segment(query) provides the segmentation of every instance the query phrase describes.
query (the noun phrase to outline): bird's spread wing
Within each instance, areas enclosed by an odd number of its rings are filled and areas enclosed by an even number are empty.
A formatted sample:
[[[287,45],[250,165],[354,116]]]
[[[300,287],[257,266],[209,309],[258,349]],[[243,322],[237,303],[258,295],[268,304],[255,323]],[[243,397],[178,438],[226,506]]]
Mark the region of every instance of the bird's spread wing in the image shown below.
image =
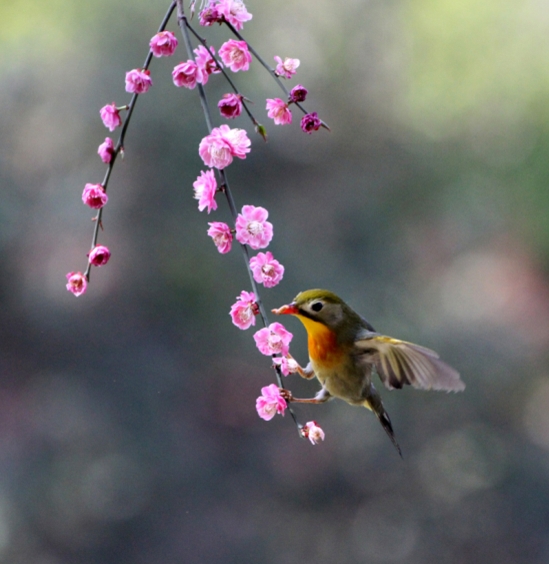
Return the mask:
[[[419,389],[431,390],[460,391],[464,389],[465,385],[459,376],[458,372],[439,359],[437,354],[432,350],[407,342],[380,335],[360,339],[355,342],[358,357],[361,362],[375,365],[377,373],[385,386],[389,389],[401,388],[407,384]]]

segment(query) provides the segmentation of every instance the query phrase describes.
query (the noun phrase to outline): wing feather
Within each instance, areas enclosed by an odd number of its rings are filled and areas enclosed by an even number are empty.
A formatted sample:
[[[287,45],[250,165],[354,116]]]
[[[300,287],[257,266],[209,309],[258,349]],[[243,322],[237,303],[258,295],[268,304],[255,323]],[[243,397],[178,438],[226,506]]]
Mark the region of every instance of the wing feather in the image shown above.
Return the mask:
[[[363,362],[374,365],[381,380],[388,389],[398,389],[406,385],[411,385],[415,388],[429,390],[460,391],[466,388],[457,371],[439,359],[437,353],[427,348],[407,342],[380,335],[377,335],[355,341],[357,351]]]

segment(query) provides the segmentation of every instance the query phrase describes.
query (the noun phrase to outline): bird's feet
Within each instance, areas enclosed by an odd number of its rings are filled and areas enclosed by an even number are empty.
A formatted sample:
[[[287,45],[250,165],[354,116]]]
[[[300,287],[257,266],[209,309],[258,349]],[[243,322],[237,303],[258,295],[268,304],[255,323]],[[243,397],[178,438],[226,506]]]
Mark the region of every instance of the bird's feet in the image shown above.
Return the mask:
[[[279,388],[281,397],[288,403],[292,402],[294,399],[291,391],[287,389],[283,388]]]

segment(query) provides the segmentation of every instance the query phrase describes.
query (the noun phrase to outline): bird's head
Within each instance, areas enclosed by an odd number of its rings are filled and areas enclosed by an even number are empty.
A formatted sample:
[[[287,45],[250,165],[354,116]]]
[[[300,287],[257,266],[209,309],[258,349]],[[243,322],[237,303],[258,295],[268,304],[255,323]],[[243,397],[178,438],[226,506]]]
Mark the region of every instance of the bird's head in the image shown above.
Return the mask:
[[[344,301],[335,294],[327,290],[317,289],[313,289],[299,293],[290,304],[272,310],[272,312],[278,315],[285,314],[296,315],[307,326],[306,320],[310,320],[321,324],[335,331],[351,322],[355,321],[356,313],[346,305]]]

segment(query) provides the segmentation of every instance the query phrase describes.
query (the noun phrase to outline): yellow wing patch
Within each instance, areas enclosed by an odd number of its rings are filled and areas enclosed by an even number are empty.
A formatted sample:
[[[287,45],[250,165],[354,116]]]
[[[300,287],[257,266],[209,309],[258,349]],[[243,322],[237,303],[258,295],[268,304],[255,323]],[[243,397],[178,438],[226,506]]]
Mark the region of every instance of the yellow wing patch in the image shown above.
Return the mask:
[[[401,388],[407,384],[420,389],[429,389],[451,391],[462,391],[466,386],[460,378],[459,373],[438,358],[437,354],[433,351],[424,347],[382,335],[356,341],[355,347],[364,351],[364,362],[375,365],[377,373],[385,386],[389,389]]]

